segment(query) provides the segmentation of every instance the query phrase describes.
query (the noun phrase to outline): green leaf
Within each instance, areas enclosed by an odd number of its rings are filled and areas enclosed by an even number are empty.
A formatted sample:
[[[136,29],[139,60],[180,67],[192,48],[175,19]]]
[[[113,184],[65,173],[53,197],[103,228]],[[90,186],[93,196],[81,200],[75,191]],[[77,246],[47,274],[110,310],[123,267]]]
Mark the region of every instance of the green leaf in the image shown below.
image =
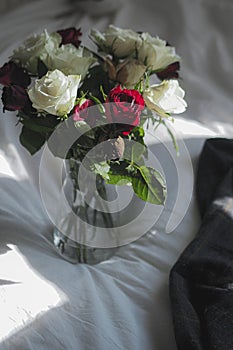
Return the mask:
[[[131,131],[135,136],[137,138],[143,138],[145,134],[145,132],[143,128],[144,127],[138,126],[136,127]]]
[[[49,114],[45,114],[38,116],[38,115],[34,113],[29,114],[31,113],[26,114],[25,112],[21,111],[19,111],[18,115],[20,122],[28,128],[37,132],[44,133],[51,133],[60,122],[56,116]]]
[[[110,177],[106,181],[107,184],[118,185],[127,185],[131,184],[132,178],[128,175],[112,174],[111,173],[107,176]]]
[[[137,176],[133,177],[132,182],[133,188],[136,195],[144,201],[159,205],[163,205],[165,201],[166,197],[166,188],[164,180],[160,173],[151,167],[141,166],[138,170]]]
[[[102,162],[100,163],[95,163],[94,166],[94,171],[95,173],[100,175],[100,176],[106,180],[110,179],[109,178],[108,172],[109,172],[110,167],[108,163],[106,162]]]
[[[23,127],[20,136],[20,141],[23,146],[29,151],[31,155],[35,154],[43,145],[45,143],[46,139],[44,136],[39,133],[29,129],[24,126]]]
[[[123,156],[126,160],[131,162],[132,163],[136,163],[136,165],[139,165],[139,163],[142,163],[142,158],[146,151],[146,146],[145,146],[138,142],[126,142],[125,145],[124,155]]]
[[[21,122],[26,128],[39,133],[52,133],[57,123],[54,123],[54,125],[45,125],[49,123],[45,122],[44,118],[34,118],[32,119],[27,119],[21,120]]]
[[[109,178],[106,182],[107,184],[120,185],[126,185],[131,184],[133,174],[135,173],[135,168],[132,172],[128,171],[127,167],[129,166],[129,163],[122,161],[118,161],[120,162],[111,162],[110,167],[110,169],[108,173]]]

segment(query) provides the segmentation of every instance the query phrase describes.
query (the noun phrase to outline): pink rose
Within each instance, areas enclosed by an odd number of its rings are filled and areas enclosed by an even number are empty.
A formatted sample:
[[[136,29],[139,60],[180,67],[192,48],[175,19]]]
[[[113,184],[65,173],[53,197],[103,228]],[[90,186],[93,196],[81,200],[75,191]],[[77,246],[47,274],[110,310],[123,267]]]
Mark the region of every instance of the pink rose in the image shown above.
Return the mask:
[[[92,100],[88,99],[87,98],[84,102],[75,106],[73,112],[72,116],[74,121],[84,121],[92,127],[98,126],[97,125],[98,120],[101,116],[100,115],[100,113],[97,108],[88,108],[94,106],[95,104]]]

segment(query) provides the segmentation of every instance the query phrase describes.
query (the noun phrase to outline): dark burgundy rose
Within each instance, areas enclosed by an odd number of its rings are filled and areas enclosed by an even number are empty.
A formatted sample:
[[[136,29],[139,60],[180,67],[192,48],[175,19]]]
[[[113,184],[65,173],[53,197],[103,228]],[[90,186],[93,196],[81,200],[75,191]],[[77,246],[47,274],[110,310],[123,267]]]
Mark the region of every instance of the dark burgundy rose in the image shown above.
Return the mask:
[[[106,99],[106,116],[107,120],[111,123],[117,123],[119,127],[124,129],[122,133],[124,135],[128,135],[131,130],[135,126],[139,125],[141,112],[144,108],[145,104],[143,97],[137,90],[122,89],[120,85],[112,89],[109,93]]]
[[[179,78],[179,74],[178,72],[180,69],[180,63],[178,62],[177,62],[170,64],[168,67],[161,71],[157,73],[156,73],[158,77],[160,80],[177,79]]]
[[[62,39],[61,45],[64,44],[72,44],[77,48],[79,47],[81,42],[80,39],[81,34],[82,36],[81,29],[82,28],[76,29],[75,27],[71,27],[63,30],[58,30],[57,33],[59,33],[61,35]]]
[[[14,63],[14,62],[10,61],[9,62],[4,64],[0,69],[0,84],[4,85],[5,86],[13,85],[17,85],[21,86],[25,88],[30,84],[31,80],[26,70],[18,66]]]
[[[3,90],[2,96],[2,100],[4,107],[4,111],[6,110],[13,111],[20,110],[31,107],[31,102],[27,93],[25,89],[21,86],[15,85],[10,85],[12,86],[4,87]]]

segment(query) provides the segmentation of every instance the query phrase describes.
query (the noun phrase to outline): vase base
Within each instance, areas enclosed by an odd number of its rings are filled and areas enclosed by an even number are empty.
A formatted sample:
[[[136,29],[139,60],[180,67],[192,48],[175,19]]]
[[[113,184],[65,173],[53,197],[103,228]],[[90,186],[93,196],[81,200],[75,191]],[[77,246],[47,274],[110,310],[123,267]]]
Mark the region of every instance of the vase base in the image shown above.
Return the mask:
[[[94,265],[107,260],[111,258],[114,254],[116,252],[116,248],[97,248],[84,245],[76,242],[68,238],[64,235],[55,227],[52,234],[53,243],[56,250],[59,255],[64,259],[74,264],[83,263]]]

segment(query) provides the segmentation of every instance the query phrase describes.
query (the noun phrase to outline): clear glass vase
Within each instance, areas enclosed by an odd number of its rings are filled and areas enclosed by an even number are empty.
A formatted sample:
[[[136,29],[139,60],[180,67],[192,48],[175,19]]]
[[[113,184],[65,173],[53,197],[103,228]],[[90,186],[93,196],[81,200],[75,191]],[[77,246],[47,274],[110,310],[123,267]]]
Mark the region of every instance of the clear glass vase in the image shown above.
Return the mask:
[[[53,232],[53,242],[57,251],[63,258],[72,263],[79,263],[96,264],[108,259],[114,254],[118,245],[117,229],[115,226],[117,219],[116,214],[109,211],[109,202],[114,195],[113,190],[109,191],[111,187],[107,188],[103,179],[99,176],[95,176],[89,172],[84,174],[79,173],[81,165],[80,161],[73,159],[66,160],[66,163],[62,188],[61,199],[57,205],[57,212],[55,226]]]

